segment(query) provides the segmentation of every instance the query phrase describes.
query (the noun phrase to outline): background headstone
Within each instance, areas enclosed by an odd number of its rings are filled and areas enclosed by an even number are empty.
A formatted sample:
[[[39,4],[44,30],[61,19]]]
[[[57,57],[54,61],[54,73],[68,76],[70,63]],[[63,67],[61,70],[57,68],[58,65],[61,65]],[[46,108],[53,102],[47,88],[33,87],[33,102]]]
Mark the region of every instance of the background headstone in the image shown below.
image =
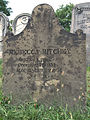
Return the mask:
[[[32,16],[28,13],[23,13],[19,15],[14,19],[13,24],[12,26],[14,35],[16,35],[22,32],[26,26],[28,22],[28,21],[31,17]]]
[[[71,107],[75,107],[80,100],[82,101],[80,102],[84,107],[85,103],[86,81],[86,37],[81,30],[76,31],[76,33],[74,34],[69,33],[62,29],[62,27],[60,26],[58,18],[55,15],[54,11],[51,6],[50,6],[46,4],[41,4],[43,5],[39,5],[33,10],[31,19],[28,23],[24,31],[19,34],[15,36],[11,34],[8,32],[3,42],[4,46],[3,51],[3,71],[4,75],[3,80],[3,91],[4,95],[12,94],[13,99],[12,103],[16,104],[17,103],[18,104],[25,101],[29,101],[33,100],[44,104],[49,106],[55,103],[59,106],[61,104],[65,106],[67,104]]]
[[[80,29],[83,30],[84,33],[86,33],[86,42],[87,56],[87,65],[90,65],[90,2],[86,3],[88,2],[85,3],[77,4],[73,10],[72,13],[72,20],[71,29],[71,33],[75,33],[76,31],[76,30]]]
[[[9,20],[8,19],[6,15],[4,13],[0,12],[0,58],[2,58],[2,42],[3,38],[6,34]]]

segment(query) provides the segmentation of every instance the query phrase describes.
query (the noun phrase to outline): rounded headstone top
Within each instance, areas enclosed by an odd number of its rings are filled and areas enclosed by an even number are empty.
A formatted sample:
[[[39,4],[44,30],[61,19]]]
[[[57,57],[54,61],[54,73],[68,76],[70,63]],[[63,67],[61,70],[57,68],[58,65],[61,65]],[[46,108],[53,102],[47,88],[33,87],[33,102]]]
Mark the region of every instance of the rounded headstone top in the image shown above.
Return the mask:
[[[14,18],[14,20],[13,25],[15,21],[19,18],[23,16],[30,16],[28,17],[32,16],[28,13],[22,13],[18,15]]]
[[[74,8],[79,11],[80,11],[84,12],[82,11],[90,11],[90,2],[88,2],[84,3],[76,4],[76,6]],[[81,13],[81,12],[80,12],[80,13]]]
[[[28,22],[31,17],[32,16],[28,13],[21,13],[23,14],[18,14],[20,15],[16,16],[13,22],[13,26],[12,24],[13,28],[13,32],[15,35],[18,34],[23,31],[26,26]]]
[[[9,25],[9,20],[7,16],[2,12],[0,12],[0,41],[2,41],[4,36],[6,35],[7,29]]]
[[[44,3],[46,4],[40,4],[36,6],[33,10],[33,11],[37,11],[38,10],[43,11],[45,9],[52,9],[53,13],[54,11],[53,7],[48,4]]]
[[[1,16],[7,21],[9,21],[8,17],[2,12],[0,12],[0,16]]]
[[[84,3],[76,4],[76,6],[80,6],[81,7],[83,6],[86,7],[84,6],[88,7],[86,6],[90,7],[90,2],[86,2]]]
[[[48,16],[52,14],[53,15],[49,17],[51,17],[55,15],[54,10],[49,4],[39,4],[41,5],[37,5],[33,10],[32,13],[32,17],[43,18]]]

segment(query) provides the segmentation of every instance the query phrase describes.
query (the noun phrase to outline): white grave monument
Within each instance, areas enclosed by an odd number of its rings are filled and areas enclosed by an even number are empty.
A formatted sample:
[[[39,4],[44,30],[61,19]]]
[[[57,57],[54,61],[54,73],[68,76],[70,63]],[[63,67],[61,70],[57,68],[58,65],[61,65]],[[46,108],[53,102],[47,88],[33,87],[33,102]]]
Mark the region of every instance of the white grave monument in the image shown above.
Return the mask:
[[[2,42],[3,38],[6,34],[8,25],[9,24],[9,20],[5,14],[1,12],[0,13],[0,59],[2,56]]]
[[[28,22],[28,20],[29,20],[31,15],[28,13],[23,13],[19,15],[14,19],[13,23],[12,27],[13,25],[13,31],[14,35],[16,35],[22,32],[26,26]]]
[[[74,8],[72,12],[72,20],[71,29],[71,33],[75,33],[76,31],[76,30],[80,29],[83,30],[84,33],[86,33],[86,44],[87,52],[86,50],[87,54],[87,65],[90,65],[90,2],[86,2],[86,3],[77,4]]]

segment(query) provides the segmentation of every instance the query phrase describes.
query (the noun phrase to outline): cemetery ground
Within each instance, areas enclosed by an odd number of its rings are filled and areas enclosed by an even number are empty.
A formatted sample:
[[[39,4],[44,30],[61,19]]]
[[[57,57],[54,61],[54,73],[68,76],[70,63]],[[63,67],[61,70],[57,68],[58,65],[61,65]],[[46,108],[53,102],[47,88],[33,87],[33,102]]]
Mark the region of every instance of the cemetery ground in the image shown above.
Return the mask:
[[[82,111],[82,109],[77,110],[79,111],[73,111],[75,112],[69,111],[67,109],[67,105],[65,109],[63,107],[59,106],[57,108],[53,106],[49,107],[50,108],[45,108],[44,105],[38,105],[37,103],[31,102],[26,103],[23,105],[15,106],[10,104],[11,98],[11,96],[9,97],[8,98],[2,95],[2,89],[1,91],[2,81],[2,59],[0,59],[0,120],[90,120],[90,67],[87,67],[87,102],[86,111]]]

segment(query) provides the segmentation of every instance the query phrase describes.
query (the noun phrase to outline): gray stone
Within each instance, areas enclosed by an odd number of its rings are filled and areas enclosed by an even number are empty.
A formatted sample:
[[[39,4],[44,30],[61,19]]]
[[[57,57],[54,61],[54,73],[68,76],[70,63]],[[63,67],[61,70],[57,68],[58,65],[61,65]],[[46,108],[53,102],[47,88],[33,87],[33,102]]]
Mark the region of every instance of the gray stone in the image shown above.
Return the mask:
[[[71,33],[75,33],[75,31],[79,29],[83,30],[84,33],[86,33],[86,42],[87,56],[87,65],[90,65],[90,2],[86,3],[88,2],[85,3],[77,4],[73,10],[72,13],[72,20],[71,29]]]
[[[2,58],[2,42],[3,38],[6,34],[9,20],[8,19],[6,15],[4,13],[0,12],[0,58]]]
[[[14,35],[16,35],[22,32],[26,26],[28,22],[28,21],[31,17],[32,16],[28,13],[23,13],[19,15],[14,19],[13,24],[12,26]]]
[[[46,4],[43,4],[39,5],[33,10],[31,19],[28,23],[25,29],[19,34],[15,36],[12,34],[8,32],[3,42],[4,46],[3,53],[3,71],[4,75],[3,80],[3,91],[4,95],[12,94],[13,99],[12,103],[14,104],[18,104],[27,101],[31,101],[33,100],[46,105],[49,106],[55,103],[58,105],[64,105],[64,107],[67,103],[69,107],[75,107],[80,102],[82,106],[85,106],[85,102],[86,96],[85,98],[86,86],[86,36],[81,30],[77,30],[75,34],[69,33],[67,32],[60,26],[58,18],[55,15],[54,11],[51,6],[50,6]]]
[[[9,21],[9,20],[5,14],[1,12],[0,13],[0,40],[1,42],[3,38],[6,34]]]

